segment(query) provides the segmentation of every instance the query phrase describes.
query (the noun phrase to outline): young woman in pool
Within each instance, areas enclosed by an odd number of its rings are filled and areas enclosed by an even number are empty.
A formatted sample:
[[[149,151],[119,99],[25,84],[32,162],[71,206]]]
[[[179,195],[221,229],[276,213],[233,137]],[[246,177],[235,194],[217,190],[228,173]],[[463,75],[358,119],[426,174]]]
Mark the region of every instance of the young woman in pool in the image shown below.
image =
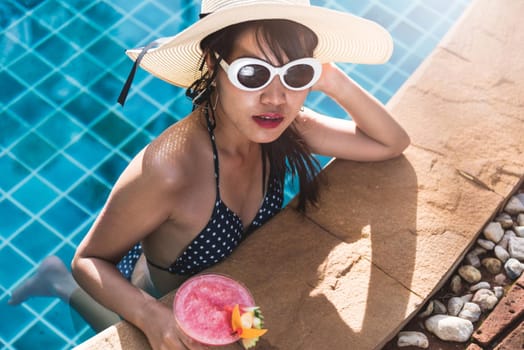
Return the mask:
[[[187,87],[195,107],[192,113],[166,130],[135,157],[117,181],[102,211],[89,232],[79,246],[72,264],[74,279],[57,258],[48,258],[33,277],[15,291],[11,303],[16,304],[34,295],[57,295],[77,309],[96,328],[101,329],[122,317],[142,329],[154,349],[185,349],[170,309],[154,298],[175,288],[185,279],[226,258],[243,239],[276,214],[282,206],[284,177],[288,171],[298,178],[301,185],[297,208],[302,211],[317,200],[319,188],[317,174],[318,168],[312,154],[319,154],[356,161],[379,161],[399,156],[409,143],[408,136],[379,102],[367,93],[331,62],[382,63],[390,57],[392,44],[389,36],[379,25],[351,15],[311,6],[308,0],[261,0],[257,2],[242,0],[202,0],[203,18],[178,35],[165,39],[154,49],[131,50],[129,54],[142,67],[158,77],[179,86]],[[352,116],[352,121],[328,117],[302,107],[310,90],[319,91],[335,101]],[[197,349],[198,345],[185,341],[186,348]]]

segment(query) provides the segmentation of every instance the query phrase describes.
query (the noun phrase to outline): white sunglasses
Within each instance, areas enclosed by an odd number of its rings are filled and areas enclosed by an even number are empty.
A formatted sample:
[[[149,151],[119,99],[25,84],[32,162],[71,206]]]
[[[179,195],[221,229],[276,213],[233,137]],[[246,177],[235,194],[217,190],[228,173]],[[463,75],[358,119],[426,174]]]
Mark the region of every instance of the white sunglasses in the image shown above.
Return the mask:
[[[282,84],[289,90],[298,91],[307,89],[314,85],[318,80],[322,71],[322,65],[317,59],[311,58],[303,58],[291,61],[280,67],[273,66],[265,61],[255,58],[240,58],[229,64],[220,58],[220,66],[223,68],[232,84],[239,89],[246,91],[255,91],[260,90],[268,86],[276,75],[278,75]]]

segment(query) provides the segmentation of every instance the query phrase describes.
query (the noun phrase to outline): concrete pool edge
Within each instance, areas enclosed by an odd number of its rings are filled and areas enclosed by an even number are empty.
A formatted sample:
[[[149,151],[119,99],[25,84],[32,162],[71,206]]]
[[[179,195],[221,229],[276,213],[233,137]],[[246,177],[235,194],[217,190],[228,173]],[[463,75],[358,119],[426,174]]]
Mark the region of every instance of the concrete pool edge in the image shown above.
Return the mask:
[[[524,4],[509,0],[499,1],[478,0],[473,2],[458,23],[389,103],[388,107],[412,137],[413,144],[402,157],[386,162],[367,164],[334,160],[325,170],[329,183],[319,209],[302,217],[289,208],[252,236],[227,261],[212,269],[242,280],[252,291],[265,314],[269,331],[260,348],[305,349],[344,349],[350,346],[355,349],[379,349],[393,336],[441,285],[477,237],[481,229],[499,209],[524,178],[524,116],[522,112],[524,84],[524,51],[518,47],[524,40],[524,31],[518,19],[524,12]],[[83,343],[78,349],[147,349],[147,343],[139,331],[124,321]],[[164,300],[170,304],[172,294]]]

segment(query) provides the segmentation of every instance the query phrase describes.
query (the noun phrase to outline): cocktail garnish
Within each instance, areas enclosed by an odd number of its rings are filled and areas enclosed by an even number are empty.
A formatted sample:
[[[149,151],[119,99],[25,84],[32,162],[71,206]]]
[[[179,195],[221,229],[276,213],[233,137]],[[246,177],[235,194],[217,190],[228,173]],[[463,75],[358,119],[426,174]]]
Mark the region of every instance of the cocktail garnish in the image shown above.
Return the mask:
[[[233,308],[232,312],[231,325],[234,333],[238,335],[242,339],[242,343],[245,349],[253,347],[261,336],[267,332],[267,329],[262,329],[263,325],[263,317],[258,307],[252,307],[242,308],[242,313],[239,304],[236,304]]]

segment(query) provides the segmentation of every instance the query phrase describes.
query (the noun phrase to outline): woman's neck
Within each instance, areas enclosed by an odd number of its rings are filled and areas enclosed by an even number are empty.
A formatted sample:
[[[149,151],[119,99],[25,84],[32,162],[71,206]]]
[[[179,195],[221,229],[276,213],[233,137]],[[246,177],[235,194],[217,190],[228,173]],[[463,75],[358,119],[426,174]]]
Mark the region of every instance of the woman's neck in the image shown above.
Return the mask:
[[[215,111],[214,115],[215,121],[215,127],[213,131],[217,146],[221,152],[229,156],[244,158],[248,158],[252,156],[254,151],[258,155],[259,153],[260,145],[257,143],[250,140],[242,133],[238,129],[227,117],[221,116],[220,112]]]

